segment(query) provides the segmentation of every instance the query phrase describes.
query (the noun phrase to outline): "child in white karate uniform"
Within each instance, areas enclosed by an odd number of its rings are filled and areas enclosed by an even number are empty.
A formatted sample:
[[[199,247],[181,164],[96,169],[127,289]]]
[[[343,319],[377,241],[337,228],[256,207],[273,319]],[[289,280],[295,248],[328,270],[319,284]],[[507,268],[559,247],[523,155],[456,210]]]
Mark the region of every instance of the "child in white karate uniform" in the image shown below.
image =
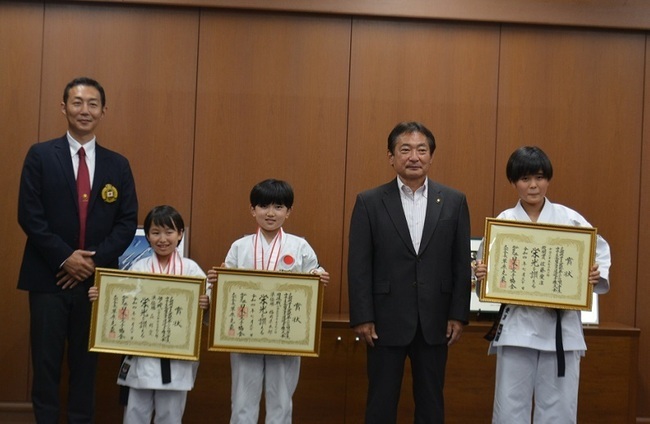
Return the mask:
[[[305,239],[284,232],[282,228],[283,223],[290,215],[294,197],[292,187],[284,181],[269,179],[258,183],[250,193],[250,210],[258,225],[257,233],[243,237],[232,244],[225,261],[225,267],[233,268],[282,271],[300,273],[319,273],[321,283],[327,284],[330,275],[320,267],[315,252]],[[292,419],[292,397],[298,383],[300,364],[300,358],[295,356],[232,353],[230,358],[232,377],[232,399],[231,424],[258,424],[259,408],[263,386],[265,397],[266,424],[289,424]],[[218,276],[214,270],[208,270],[208,282],[215,283]]]
[[[154,423],[159,424],[181,424],[185,407],[187,393],[193,387],[198,367],[198,361],[180,360],[165,360],[160,358],[129,356],[123,360],[117,383],[128,388],[128,398],[123,420],[123,424],[150,424],[155,411]],[[154,253],[150,257],[142,259],[134,263],[129,270],[140,272],[205,277],[207,276],[193,260],[181,257],[177,249],[184,232],[184,223],[180,214],[170,206],[165,205],[154,207],[145,218],[144,225],[145,235]],[[199,296],[199,308],[206,310],[209,306],[209,295],[210,289],[208,284],[207,293]],[[89,291],[89,297],[92,302],[98,298],[97,287],[92,287]]]
[[[580,360],[586,349],[579,310],[556,310],[538,307],[511,305],[504,305],[493,339],[490,344],[489,354],[497,353],[497,364],[492,424],[531,423],[531,413],[535,424],[563,424],[576,423]],[[551,162],[544,152],[537,147],[526,146],[516,150],[509,159],[506,169],[507,178],[519,194],[519,200],[515,207],[504,211],[498,215],[498,219],[587,227],[592,227],[579,213],[563,205],[551,203],[546,197],[546,192],[553,174]],[[589,280],[596,293],[606,293],[609,289],[608,275],[611,262],[609,244],[599,235],[597,239],[595,265],[590,269]],[[487,275],[487,265],[477,261],[474,274],[480,281]],[[561,325],[561,341],[556,338],[556,326]],[[481,243],[477,257],[482,257],[483,247]],[[557,354],[563,350],[565,355]]]

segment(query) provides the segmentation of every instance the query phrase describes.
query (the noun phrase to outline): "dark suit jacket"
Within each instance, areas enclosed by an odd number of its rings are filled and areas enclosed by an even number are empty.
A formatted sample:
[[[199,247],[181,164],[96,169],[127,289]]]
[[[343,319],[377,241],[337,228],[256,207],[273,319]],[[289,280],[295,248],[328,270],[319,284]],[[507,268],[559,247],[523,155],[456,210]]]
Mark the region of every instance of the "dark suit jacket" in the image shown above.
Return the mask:
[[[18,210],[18,220],[27,237],[18,285],[19,289],[42,292],[55,292],[61,289],[56,284],[56,275],[61,265],[79,246],[79,217],[75,177],[67,137],[63,137],[34,145],[28,150],[21,177]],[[117,153],[97,145],[94,179],[88,208],[85,250],[97,251],[93,258],[97,267],[117,267],[117,260],[133,239],[137,224],[138,205],[133,176],[127,159]],[[117,191],[117,199],[113,202],[101,192],[111,184]],[[86,286],[92,285],[92,277],[85,282]]]
[[[374,343],[385,346],[405,346],[413,340],[419,319],[425,341],[430,344],[442,344],[447,342],[446,336],[447,320],[468,321],[471,283],[470,254],[470,226],[467,202],[463,193],[429,180],[426,217],[419,252],[415,252],[404,213],[396,180],[358,195],[351,219],[349,243],[348,277],[351,326],[373,321],[379,338]]]

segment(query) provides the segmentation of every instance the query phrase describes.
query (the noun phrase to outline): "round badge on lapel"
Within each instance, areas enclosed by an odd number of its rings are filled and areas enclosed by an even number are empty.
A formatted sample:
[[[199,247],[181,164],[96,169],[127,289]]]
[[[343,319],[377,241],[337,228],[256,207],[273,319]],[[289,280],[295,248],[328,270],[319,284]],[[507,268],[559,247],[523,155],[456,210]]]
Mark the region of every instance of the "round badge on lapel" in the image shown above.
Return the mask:
[[[103,200],[107,203],[112,203],[116,201],[118,197],[118,191],[114,186],[110,184],[106,184],[102,190],[101,195]]]

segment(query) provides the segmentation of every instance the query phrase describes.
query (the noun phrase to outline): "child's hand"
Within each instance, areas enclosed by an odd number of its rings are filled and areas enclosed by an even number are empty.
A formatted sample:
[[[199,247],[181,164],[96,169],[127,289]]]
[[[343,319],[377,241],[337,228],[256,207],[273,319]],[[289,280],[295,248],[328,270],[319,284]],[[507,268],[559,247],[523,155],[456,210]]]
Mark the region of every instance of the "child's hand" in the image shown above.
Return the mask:
[[[96,286],[93,286],[89,288],[88,295],[90,301],[93,302],[98,299],[99,294],[98,289]]]
[[[318,268],[311,271],[312,274],[316,274],[320,276],[320,280],[319,281],[326,287],[330,280],[330,274],[321,267]]]
[[[204,310],[207,310],[209,307],[209,297],[206,295],[200,295],[199,300],[199,307]]]
[[[214,268],[209,270],[208,271],[207,275],[208,279],[208,283],[213,284],[217,282],[217,279],[218,275],[217,271]],[[220,267],[224,268],[225,267],[225,263],[222,263]]]
[[[482,260],[478,260],[476,261],[476,265],[474,268],[474,273],[478,281],[479,280],[483,280],[485,277],[487,273],[487,267],[486,265],[482,263]]]
[[[598,264],[596,264],[590,269],[589,278],[589,283],[593,285],[599,284],[598,283],[600,279],[600,272],[598,269]]]
[[[207,273],[207,279],[208,283],[213,284],[217,281],[217,278],[218,274],[216,270],[212,269],[209,269]]]

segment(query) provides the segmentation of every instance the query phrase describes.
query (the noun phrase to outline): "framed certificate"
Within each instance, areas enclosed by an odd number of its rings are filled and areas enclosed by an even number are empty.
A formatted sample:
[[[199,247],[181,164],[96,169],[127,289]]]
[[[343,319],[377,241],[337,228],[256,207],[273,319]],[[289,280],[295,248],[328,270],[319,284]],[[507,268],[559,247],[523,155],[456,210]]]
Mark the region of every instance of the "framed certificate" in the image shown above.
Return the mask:
[[[487,218],[486,223],[483,261],[487,266],[487,274],[481,288],[480,300],[486,302],[494,302],[564,309],[591,310],[593,286],[588,282],[589,270],[594,262],[597,231],[596,228],[538,224]]]
[[[319,275],[268,271],[259,271],[223,268],[213,268],[218,272],[217,283],[213,286],[208,350],[262,354],[290,355],[315,357],[319,356],[322,314],[323,288],[319,281]]]
[[[199,360],[202,317],[203,312],[199,307],[199,296],[205,292],[205,278],[144,273],[101,268],[96,268],[95,283],[99,291],[99,298],[93,303],[89,343],[89,351],[189,360]]]

